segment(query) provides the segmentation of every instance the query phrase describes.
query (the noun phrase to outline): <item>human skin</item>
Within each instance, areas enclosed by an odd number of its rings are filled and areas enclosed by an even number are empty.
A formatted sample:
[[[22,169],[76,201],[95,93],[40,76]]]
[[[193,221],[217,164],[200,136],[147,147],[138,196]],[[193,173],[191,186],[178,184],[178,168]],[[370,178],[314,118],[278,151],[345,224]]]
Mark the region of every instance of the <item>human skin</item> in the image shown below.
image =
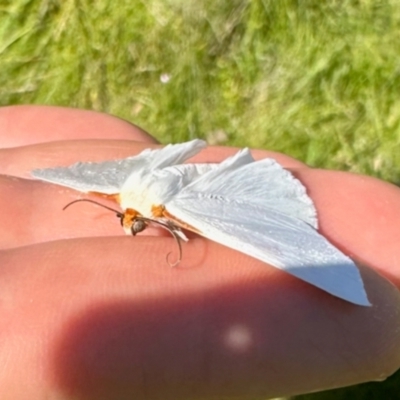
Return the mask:
[[[62,212],[68,202],[85,196],[75,191],[30,179],[31,169],[72,164],[77,161],[123,158],[157,145],[152,137],[137,127],[111,116],[86,111],[51,107],[24,106],[0,108],[0,392],[1,400],[70,399],[98,400],[107,399],[254,399],[297,394],[386,378],[400,366],[400,245],[400,190],[393,185],[368,177],[342,172],[312,169],[286,155],[265,151],[254,151],[255,158],[271,156],[294,173],[304,183],[318,210],[321,233],[359,264],[372,307],[355,306],[328,294],[264,263],[195,235],[183,247],[183,260],[177,268],[167,266],[166,255],[176,251],[174,240],[163,231],[150,228],[136,237],[125,236],[114,214],[93,204],[80,203]],[[198,162],[217,162],[234,153],[235,148],[207,148],[192,160]]]

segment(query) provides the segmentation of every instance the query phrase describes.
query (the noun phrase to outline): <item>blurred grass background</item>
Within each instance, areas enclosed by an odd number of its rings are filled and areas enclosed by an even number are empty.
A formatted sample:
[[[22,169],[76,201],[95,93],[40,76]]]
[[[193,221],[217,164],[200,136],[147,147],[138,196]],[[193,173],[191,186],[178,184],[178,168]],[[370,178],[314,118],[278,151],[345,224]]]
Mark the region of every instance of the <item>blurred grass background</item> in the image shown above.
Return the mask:
[[[400,184],[400,3],[396,0],[377,1],[369,0],[229,0],[121,0],[117,2],[110,0],[3,0],[0,4],[0,105],[21,104],[46,104],[78,107],[111,113],[141,126],[165,143],[200,137],[214,143],[267,148],[287,153],[315,166],[361,172]],[[346,399],[400,399],[400,374],[385,382],[305,396],[297,399],[329,400]]]

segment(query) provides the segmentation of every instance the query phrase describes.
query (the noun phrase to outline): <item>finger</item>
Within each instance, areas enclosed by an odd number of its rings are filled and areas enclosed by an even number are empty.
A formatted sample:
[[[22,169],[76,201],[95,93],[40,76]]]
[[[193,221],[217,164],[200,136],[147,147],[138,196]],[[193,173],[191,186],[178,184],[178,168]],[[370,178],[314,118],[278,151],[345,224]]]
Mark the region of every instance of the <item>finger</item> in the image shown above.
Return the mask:
[[[62,166],[68,166],[77,162],[98,162],[124,158],[135,155],[148,148],[159,148],[159,145],[123,140],[70,140],[66,141],[42,143],[35,145],[26,146],[7,149],[0,149],[0,174],[10,175],[28,178],[31,178],[30,172],[34,169]],[[189,161],[202,163],[219,162],[234,154],[239,149],[226,147],[208,147]],[[287,168],[297,168],[306,167],[303,163],[289,156],[280,153],[269,151],[254,150],[253,154],[256,159],[271,157]]]
[[[44,142],[77,139],[111,139],[134,140],[141,142],[156,143],[155,139],[142,129],[119,118],[104,114],[92,111],[50,106],[11,106],[0,108],[0,148],[4,148],[20,146]]]
[[[64,211],[63,208],[70,202],[77,199],[77,192],[54,185],[48,185],[41,182],[21,179],[0,175],[0,190],[2,194],[0,200],[0,222],[0,249],[4,249],[59,239],[73,237],[123,235],[123,231],[115,215],[111,212],[95,206],[87,207],[89,204],[82,204]]]
[[[0,310],[1,332],[0,365],[8,365],[0,370],[0,398],[17,400],[43,398],[43,393],[50,397],[90,399],[131,399],[159,398],[176,400],[191,398],[267,398],[335,387],[386,377],[400,365],[400,321],[396,317],[400,311],[398,291],[372,271],[362,270],[373,307],[357,307],[344,302],[265,264],[201,239],[191,241],[185,248],[183,267],[172,269],[166,265],[165,254],[170,251],[172,240],[164,238],[136,238],[135,242],[127,238],[98,238],[54,242],[6,252],[0,254],[2,306]]]

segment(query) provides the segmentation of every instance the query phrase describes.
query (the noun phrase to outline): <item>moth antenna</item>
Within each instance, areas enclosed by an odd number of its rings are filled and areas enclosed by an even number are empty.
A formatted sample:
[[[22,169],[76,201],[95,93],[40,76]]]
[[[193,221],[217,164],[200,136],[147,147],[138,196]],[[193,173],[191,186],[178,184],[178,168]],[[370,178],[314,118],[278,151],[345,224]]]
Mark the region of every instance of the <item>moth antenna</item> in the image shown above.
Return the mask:
[[[173,263],[169,261],[170,256],[172,252],[169,252],[166,257],[167,262],[170,267],[174,267],[176,266],[181,262],[182,258],[182,250],[181,239],[177,233],[175,231],[180,228],[179,227],[174,225],[167,222],[159,221],[154,219],[143,217],[139,217],[143,220],[147,222],[151,222],[157,224],[167,230],[173,237],[178,245],[179,255],[178,259],[174,262]]]
[[[122,213],[119,211],[105,205],[96,201],[89,199],[78,199],[69,203],[65,206],[63,207],[63,211],[70,207],[72,205],[79,202],[87,202],[92,203],[116,213],[119,218],[123,217],[123,213]]]
[[[171,252],[167,254],[166,259],[167,262],[170,267],[175,267],[181,262],[182,258],[182,250],[181,239],[174,230],[179,229],[179,227],[173,224],[167,223],[153,219],[144,217],[136,218],[146,222],[151,222],[156,224],[160,226],[169,231],[169,232],[173,237],[178,245],[179,255],[178,259],[173,263],[169,261],[169,259]],[[79,202],[87,202],[92,203],[99,206],[116,213],[117,217],[121,218],[125,215],[119,211],[105,205],[96,201],[89,199],[79,199],[72,201],[62,208],[65,210],[70,207],[70,206]]]
[[[170,231],[176,242],[178,246],[179,252],[179,256],[177,260],[173,263],[172,264],[169,260],[171,253],[171,252],[168,253],[166,257],[166,260],[169,266],[172,267],[176,267],[181,262],[182,258],[182,250],[181,239],[175,232],[171,231]]]

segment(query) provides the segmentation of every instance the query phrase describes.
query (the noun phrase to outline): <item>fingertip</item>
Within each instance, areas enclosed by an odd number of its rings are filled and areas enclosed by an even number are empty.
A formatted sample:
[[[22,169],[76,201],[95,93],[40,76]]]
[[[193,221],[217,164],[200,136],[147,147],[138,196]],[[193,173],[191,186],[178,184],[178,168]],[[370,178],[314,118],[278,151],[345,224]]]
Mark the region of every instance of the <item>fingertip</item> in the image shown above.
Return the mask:
[[[317,209],[320,231],[335,245],[352,258],[356,259],[373,268],[392,281],[396,286],[400,288],[400,262],[398,240],[400,236],[400,189],[394,185],[371,177],[338,171],[332,171],[313,169],[299,169],[295,173],[305,186]]]
[[[9,106],[0,108],[0,132],[7,133],[0,136],[0,147],[5,148],[54,141],[80,139],[109,139],[132,140],[150,143],[158,143],[156,139],[137,126],[117,117],[93,111],[55,106],[19,105],[21,106]]]
[[[366,360],[363,362],[365,374],[368,374],[363,381],[374,380],[381,380],[385,379],[395,372],[400,366],[400,293],[396,286],[373,269],[362,265],[359,267],[369,299],[371,303],[371,307],[365,307],[365,311],[368,317],[366,327],[361,339],[361,345],[359,349],[359,354]]]

